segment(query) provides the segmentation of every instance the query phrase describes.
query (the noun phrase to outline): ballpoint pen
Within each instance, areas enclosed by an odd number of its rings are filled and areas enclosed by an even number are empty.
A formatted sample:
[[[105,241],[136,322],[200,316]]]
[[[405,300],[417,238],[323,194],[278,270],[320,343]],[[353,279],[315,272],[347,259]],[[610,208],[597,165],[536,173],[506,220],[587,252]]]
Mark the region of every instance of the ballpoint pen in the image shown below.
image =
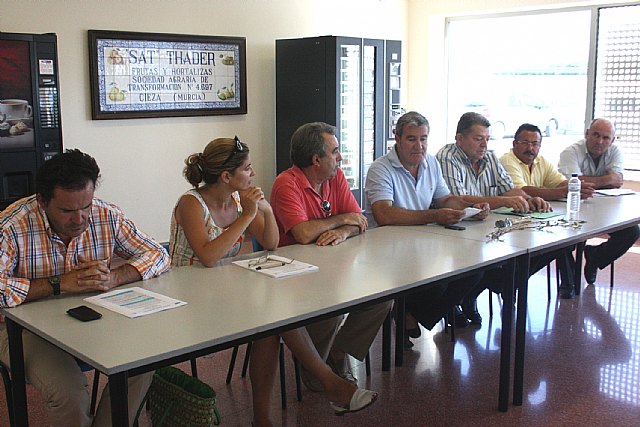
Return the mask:
[[[256,267],[256,270],[259,270],[273,268],[283,266],[287,264],[287,263],[279,261],[277,261],[277,262],[269,264],[265,264]]]

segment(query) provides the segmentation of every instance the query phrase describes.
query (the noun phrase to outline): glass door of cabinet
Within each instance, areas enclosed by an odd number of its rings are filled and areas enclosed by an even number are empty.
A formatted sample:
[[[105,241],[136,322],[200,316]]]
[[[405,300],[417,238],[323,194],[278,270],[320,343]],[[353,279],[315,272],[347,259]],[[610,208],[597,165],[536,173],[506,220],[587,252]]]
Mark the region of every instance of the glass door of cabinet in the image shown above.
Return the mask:
[[[384,134],[384,63],[385,59],[384,50],[384,42],[381,40],[363,39],[363,51],[362,104],[362,167],[361,172],[363,189],[365,184],[368,170],[373,161],[382,154]]]
[[[360,149],[361,145],[361,75],[361,44],[359,41],[353,43],[343,42],[338,45],[338,114],[339,119],[338,128],[338,138],[342,160],[341,166],[351,190],[359,190],[362,184],[360,171],[361,159]]]

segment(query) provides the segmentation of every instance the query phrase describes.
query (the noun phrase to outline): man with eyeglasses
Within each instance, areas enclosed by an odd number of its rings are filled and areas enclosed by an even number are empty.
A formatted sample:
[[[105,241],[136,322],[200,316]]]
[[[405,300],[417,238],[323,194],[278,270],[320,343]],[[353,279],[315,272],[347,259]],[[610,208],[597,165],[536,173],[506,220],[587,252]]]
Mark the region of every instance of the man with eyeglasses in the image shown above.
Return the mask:
[[[537,126],[526,123],[518,128],[515,134],[512,149],[501,157],[500,160],[517,188],[521,189],[531,196],[537,196],[549,200],[561,199],[567,196],[568,180],[548,161],[544,157],[539,155],[542,141],[541,131]],[[570,248],[554,252],[556,256],[556,262],[563,278],[558,291],[560,298],[569,299],[575,297],[575,290],[573,280],[568,280],[568,276],[573,277],[573,268],[574,262]],[[586,199],[592,197],[594,190],[594,184],[584,181],[581,190],[581,198]],[[539,263],[538,267],[542,267],[546,264]]]
[[[456,196],[466,195],[466,199],[474,203],[488,203],[491,209],[502,207],[512,208],[515,212],[546,211],[550,209],[550,204],[540,197],[532,197],[521,189],[514,186],[513,182],[493,151],[488,150],[488,143],[490,135],[490,122],[483,116],[474,112],[467,112],[461,116],[457,125],[455,143],[447,144],[438,151],[436,157],[442,168],[444,178],[452,194]],[[455,323],[464,322],[465,316],[472,324],[481,325],[482,319],[477,309],[476,299],[490,281],[491,275],[487,274],[479,286],[466,297],[462,305],[462,313],[458,313]],[[502,283],[499,274],[491,285],[497,291],[502,290]]]
[[[303,124],[294,133],[291,139],[290,155],[293,166],[278,175],[273,185],[270,200],[280,232],[280,246],[314,243],[319,246],[337,245],[352,236],[365,232],[368,226],[367,220],[351,191],[339,164],[342,159],[335,133],[335,126],[321,122]],[[347,353],[363,361],[373,341],[392,305],[390,301],[366,307],[349,313],[341,328],[342,315],[309,325],[307,329],[319,353],[337,374],[352,382],[356,381],[350,370]],[[318,381],[304,370],[302,378],[309,389],[317,392],[322,389]]]
[[[519,127],[515,134],[512,149],[503,155],[500,160],[517,188],[521,189],[531,196],[537,196],[549,200],[557,200],[567,196],[568,186],[568,180],[557,170],[555,166],[539,154],[542,142],[542,137],[540,129],[534,125],[526,123]],[[581,198],[586,199],[592,197],[594,190],[593,183],[585,181],[581,188]]]
[[[587,182],[593,183],[596,189],[620,188],[623,184],[623,163],[622,152],[614,143],[616,136],[615,126],[610,120],[603,118],[595,118],[585,132],[585,138],[571,145],[561,152],[558,170],[568,178],[574,173],[578,173],[584,187]],[[597,246],[586,245],[584,251],[585,259],[584,276],[587,283],[592,284],[596,281],[598,269],[603,269],[625,253],[637,240],[640,236],[640,227],[636,225],[609,234],[609,240]]]

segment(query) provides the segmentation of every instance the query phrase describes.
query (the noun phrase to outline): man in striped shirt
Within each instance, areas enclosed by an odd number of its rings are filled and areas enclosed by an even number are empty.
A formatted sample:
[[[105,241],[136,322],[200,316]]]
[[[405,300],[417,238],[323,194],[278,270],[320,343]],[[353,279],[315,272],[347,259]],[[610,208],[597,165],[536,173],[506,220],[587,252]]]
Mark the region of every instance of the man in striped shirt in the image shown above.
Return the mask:
[[[490,135],[490,122],[483,116],[474,112],[467,112],[460,117],[456,132],[455,143],[445,145],[437,152],[436,157],[442,168],[444,178],[451,192],[455,196],[465,195],[465,199],[473,203],[489,203],[491,209],[503,207],[511,207],[515,212],[550,211],[550,204],[539,197],[532,197],[519,188],[515,188],[513,182],[495,154],[487,149]],[[464,314],[472,324],[481,324],[482,319],[477,310],[476,297],[484,289],[487,282],[492,280],[492,274],[487,273],[479,288],[463,301],[462,309]],[[502,283],[497,283],[497,289],[502,289]],[[498,274],[495,279],[500,279]]]
[[[93,197],[99,176],[99,167],[92,157],[77,150],[69,150],[44,163],[36,175],[36,195],[19,200],[0,213],[0,307],[12,307],[27,302],[61,294],[108,290],[123,284],[154,277],[169,269],[169,256],[161,246],[139,230],[117,207]],[[28,332],[23,333],[26,378],[30,383],[41,391],[46,401],[50,424],[57,426],[111,425],[109,395],[104,393],[94,420],[89,411],[90,402],[86,377],[73,357],[42,339]],[[129,414],[135,413],[150,383],[152,373],[135,376],[129,380]],[[7,366],[9,362],[8,340],[4,322],[0,326],[0,358]],[[116,258],[121,260],[120,266],[111,265]]]

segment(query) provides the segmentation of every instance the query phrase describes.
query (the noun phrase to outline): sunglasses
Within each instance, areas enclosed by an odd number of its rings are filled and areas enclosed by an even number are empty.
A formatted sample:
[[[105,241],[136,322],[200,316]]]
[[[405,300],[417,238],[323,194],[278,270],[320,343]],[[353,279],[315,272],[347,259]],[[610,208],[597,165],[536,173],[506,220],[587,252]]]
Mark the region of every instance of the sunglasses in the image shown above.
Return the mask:
[[[235,136],[234,139],[235,143],[235,147],[234,148],[230,154],[223,163],[222,165],[226,165],[235,154],[239,152],[243,152],[244,150],[243,146],[241,142],[237,136]]]
[[[322,200],[321,206],[322,210],[327,214],[327,218],[329,216],[331,216],[331,205],[329,201],[328,200],[324,200],[323,202]]]

